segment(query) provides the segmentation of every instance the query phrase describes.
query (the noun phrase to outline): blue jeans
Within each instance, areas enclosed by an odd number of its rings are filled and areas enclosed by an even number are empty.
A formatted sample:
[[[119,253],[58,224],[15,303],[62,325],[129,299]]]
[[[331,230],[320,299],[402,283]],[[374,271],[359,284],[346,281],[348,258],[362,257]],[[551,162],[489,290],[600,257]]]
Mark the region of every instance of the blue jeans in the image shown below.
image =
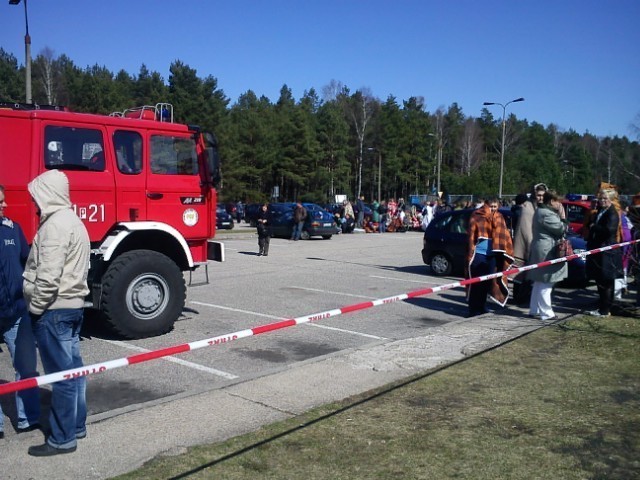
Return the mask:
[[[82,367],[83,363],[80,354],[79,335],[83,319],[83,309],[55,309],[46,311],[34,326],[34,331],[40,352],[42,364],[46,374]],[[86,435],[86,379],[83,375],[73,379],[52,383],[51,411],[49,418],[51,431],[47,441],[53,448],[70,448],[76,446],[76,438]]]
[[[15,380],[29,378],[38,376],[36,346],[35,340],[28,312],[24,309],[12,317],[6,318],[0,318],[0,329],[11,356],[15,373]],[[33,388],[16,392],[15,396],[17,419],[17,428],[22,429],[38,423],[40,415],[39,392],[38,388]],[[4,431],[4,415],[0,406],[0,431]]]
[[[385,233],[386,231],[386,215],[381,215],[380,217],[379,228],[379,232],[381,233]]]
[[[298,222],[293,221],[295,222],[294,223],[291,239],[295,240],[299,240],[300,239],[304,224],[304,221]]]

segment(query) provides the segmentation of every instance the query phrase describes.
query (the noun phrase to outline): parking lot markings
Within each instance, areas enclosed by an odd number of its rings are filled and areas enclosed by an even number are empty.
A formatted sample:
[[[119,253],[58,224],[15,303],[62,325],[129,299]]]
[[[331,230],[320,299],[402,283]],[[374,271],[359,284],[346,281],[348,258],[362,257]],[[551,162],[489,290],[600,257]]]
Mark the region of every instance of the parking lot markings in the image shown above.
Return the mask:
[[[191,301],[190,303],[208,307],[221,309],[235,312],[248,314],[256,316],[268,318],[278,320],[283,320],[286,318],[272,315],[266,314],[245,310],[213,304],[202,302],[195,301]]]
[[[373,275],[368,276],[371,278],[375,278],[389,280],[399,281],[413,283],[418,283],[423,284],[428,283],[423,280],[411,280],[402,278],[392,277],[379,276]],[[432,279],[429,280],[433,283]]]
[[[342,329],[334,327],[331,327],[314,323],[308,323],[303,325],[305,325],[323,329],[331,330],[336,331],[343,333],[351,334],[364,337],[369,338],[380,340],[387,340],[387,338],[364,333],[355,331]]]
[[[191,301],[190,303],[237,312],[279,320],[288,320],[284,317],[281,317],[244,310],[196,301]],[[355,331],[336,328],[334,327],[330,327],[313,323],[308,323],[304,325],[314,326],[314,327],[341,332],[373,339],[385,340],[386,338]],[[361,298],[375,298],[373,297],[366,297],[355,295],[345,294],[341,292],[327,292],[322,290],[310,289],[303,289],[305,290],[309,290],[327,293],[338,294],[360,297]],[[294,288],[304,288],[298,287],[291,287]]]
[[[233,374],[215,369],[191,362],[186,361],[175,357],[168,356],[161,359],[197,370],[202,371],[231,380],[239,378],[239,377]],[[146,353],[152,352],[150,350],[123,342],[110,340],[102,340],[102,341],[131,350]]]
[[[309,288],[296,286],[292,286],[291,289],[296,289],[315,292],[331,294],[332,295],[337,295],[369,299],[376,299],[377,297],[353,294],[342,292],[334,291],[330,291],[319,289]]]

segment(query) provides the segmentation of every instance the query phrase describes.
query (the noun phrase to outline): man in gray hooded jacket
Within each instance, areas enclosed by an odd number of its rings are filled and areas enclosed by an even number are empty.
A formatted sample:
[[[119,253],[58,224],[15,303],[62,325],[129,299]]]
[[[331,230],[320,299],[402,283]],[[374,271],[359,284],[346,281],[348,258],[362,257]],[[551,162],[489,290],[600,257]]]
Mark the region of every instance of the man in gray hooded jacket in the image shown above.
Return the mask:
[[[23,288],[25,297],[32,320],[43,367],[47,374],[83,366],[79,345],[79,335],[82,324],[84,300],[89,291],[87,282],[90,254],[90,242],[86,228],[71,207],[68,177],[60,170],[50,170],[35,178],[27,187],[39,210],[40,222],[25,268]],[[77,439],[86,437],[86,403],[85,399],[86,379],[82,376],[70,380],[54,383],[52,387],[50,422],[50,431],[44,444],[30,447],[28,453],[33,456],[49,456],[76,451]]]

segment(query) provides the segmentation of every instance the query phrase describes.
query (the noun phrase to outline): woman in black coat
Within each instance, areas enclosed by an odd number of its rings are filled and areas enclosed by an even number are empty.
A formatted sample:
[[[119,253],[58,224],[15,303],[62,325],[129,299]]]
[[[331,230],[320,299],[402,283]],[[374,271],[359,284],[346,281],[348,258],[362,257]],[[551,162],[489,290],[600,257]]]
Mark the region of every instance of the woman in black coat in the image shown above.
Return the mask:
[[[599,295],[599,301],[598,310],[585,312],[589,315],[602,317],[610,316],[610,311],[613,300],[615,278],[622,277],[622,250],[618,248],[600,253],[589,255],[586,262],[587,276],[595,281]],[[591,219],[586,237],[588,250],[604,247],[618,243],[618,235],[620,224],[620,216],[612,201],[618,195],[614,189],[601,189],[598,194],[598,208]]]
[[[271,233],[271,229],[269,223],[269,219],[268,204],[264,203],[260,208],[258,212],[256,221],[259,251],[258,256],[268,256]]]

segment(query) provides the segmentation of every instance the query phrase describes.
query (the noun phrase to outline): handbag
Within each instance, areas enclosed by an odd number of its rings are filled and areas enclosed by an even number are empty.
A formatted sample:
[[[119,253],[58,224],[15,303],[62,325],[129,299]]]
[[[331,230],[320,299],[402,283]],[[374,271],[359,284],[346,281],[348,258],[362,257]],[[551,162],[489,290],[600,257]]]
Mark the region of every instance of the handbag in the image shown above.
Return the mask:
[[[574,254],[572,246],[570,240],[566,238],[563,238],[557,241],[556,248],[556,258],[566,257]]]

